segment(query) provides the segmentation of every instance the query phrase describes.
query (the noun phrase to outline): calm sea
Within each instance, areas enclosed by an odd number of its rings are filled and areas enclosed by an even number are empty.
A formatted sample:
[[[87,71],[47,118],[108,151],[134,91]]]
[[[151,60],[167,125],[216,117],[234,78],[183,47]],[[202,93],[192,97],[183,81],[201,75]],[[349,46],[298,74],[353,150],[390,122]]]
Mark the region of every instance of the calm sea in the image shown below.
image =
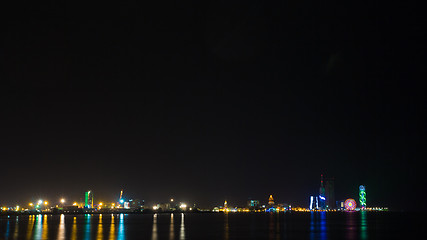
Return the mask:
[[[227,214],[217,213],[207,213],[141,214],[137,215],[129,214],[97,214],[75,215],[44,215],[0,216],[0,239],[153,239],[175,239],[179,240],[188,239],[427,239],[427,223],[423,213],[371,212],[310,213],[231,213]]]

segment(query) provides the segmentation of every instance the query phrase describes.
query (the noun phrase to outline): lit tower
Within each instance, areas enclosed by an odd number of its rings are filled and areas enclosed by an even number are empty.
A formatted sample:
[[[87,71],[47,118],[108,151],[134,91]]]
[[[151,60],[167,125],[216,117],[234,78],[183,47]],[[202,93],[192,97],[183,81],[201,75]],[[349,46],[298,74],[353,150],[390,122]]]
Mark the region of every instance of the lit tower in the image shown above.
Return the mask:
[[[365,186],[361,185],[359,187],[359,198],[361,209],[363,209],[363,211],[366,207],[366,197]]]
[[[274,199],[272,195],[270,195],[268,202],[269,205],[274,205]]]
[[[118,205],[121,207],[124,207],[123,190],[123,188],[120,193],[119,201]]]
[[[93,193],[91,191],[87,191],[86,193],[85,191],[85,203],[84,207],[87,208],[92,208],[93,206]]]
[[[324,185],[325,187],[326,209],[334,209],[335,207],[335,203],[334,184],[334,178],[325,178],[325,183]]]
[[[325,189],[323,181],[323,174],[321,174],[321,184],[319,190],[319,208],[323,210],[326,209],[326,204]]]
[[[310,196],[310,202],[309,209],[312,210],[314,209],[314,204],[313,206],[314,202],[314,197],[312,196]]]
[[[228,204],[226,200],[224,203],[224,209],[227,209],[228,208]]]

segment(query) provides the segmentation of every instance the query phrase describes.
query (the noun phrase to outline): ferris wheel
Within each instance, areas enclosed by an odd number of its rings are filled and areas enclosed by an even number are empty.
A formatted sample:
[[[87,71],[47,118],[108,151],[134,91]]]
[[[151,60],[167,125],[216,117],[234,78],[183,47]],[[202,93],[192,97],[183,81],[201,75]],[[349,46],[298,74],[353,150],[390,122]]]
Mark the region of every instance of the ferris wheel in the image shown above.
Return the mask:
[[[355,200],[350,198],[350,199],[345,200],[344,205],[346,210],[349,211],[353,211],[355,210],[357,205]]]

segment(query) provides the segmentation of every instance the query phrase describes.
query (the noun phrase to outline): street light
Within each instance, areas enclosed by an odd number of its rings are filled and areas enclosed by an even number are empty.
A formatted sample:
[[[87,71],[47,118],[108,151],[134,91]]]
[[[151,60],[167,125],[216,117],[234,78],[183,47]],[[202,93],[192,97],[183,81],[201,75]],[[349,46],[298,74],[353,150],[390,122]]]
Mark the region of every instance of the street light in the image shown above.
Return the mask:
[[[63,198],[60,200],[61,204],[64,204],[65,203],[65,199]]]

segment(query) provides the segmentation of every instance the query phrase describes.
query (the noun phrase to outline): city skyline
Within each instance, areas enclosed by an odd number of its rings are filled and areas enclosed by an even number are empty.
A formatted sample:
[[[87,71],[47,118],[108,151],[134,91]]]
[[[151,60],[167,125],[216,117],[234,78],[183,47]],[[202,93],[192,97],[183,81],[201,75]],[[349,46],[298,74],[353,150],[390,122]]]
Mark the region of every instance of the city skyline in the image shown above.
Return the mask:
[[[147,201],[143,199],[136,198],[131,195],[125,193],[121,188],[119,197],[113,200],[109,199],[98,198],[94,201],[94,191],[90,190],[86,191],[83,198],[67,198],[63,194],[59,199],[52,201],[48,198],[33,198],[29,201],[28,206],[24,203],[20,202],[16,202],[7,208],[13,208],[13,206],[21,206],[21,208],[35,208],[42,206],[49,208],[55,206],[78,206],[81,208],[91,208],[104,207],[108,208],[123,207],[133,201],[141,202],[144,209],[151,209],[151,205],[155,205],[161,203],[163,204],[166,201],[152,200]],[[245,205],[254,205],[254,200],[258,206],[265,206],[274,205],[277,203],[291,205],[301,208],[327,210],[340,208],[338,202],[342,202],[346,199],[355,197],[353,195],[345,197],[335,203],[334,188],[330,183],[334,181],[334,178],[324,178],[323,174],[320,175],[320,186],[319,195],[315,197],[316,207],[313,207],[313,196],[309,196],[310,200],[308,206],[304,204],[287,202],[283,200],[275,201],[273,197],[274,194],[269,194],[268,200],[262,198],[258,199],[249,196],[245,201],[239,200],[230,204],[230,206],[241,207]],[[218,204],[207,206],[200,206],[197,201],[191,202],[170,197],[167,202],[172,203],[176,205],[183,204],[191,206],[196,206],[204,208],[211,208],[214,206],[218,206]],[[363,197],[364,207],[366,207],[366,195],[365,186],[361,185],[359,187],[359,198],[363,188]],[[5,205],[0,203],[2,209],[6,208]],[[227,203],[227,199],[225,199],[224,207],[226,207]],[[326,193],[324,186],[328,186]],[[143,205],[147,202],[147,206]],[[326,184],[323,183],[325,179]]]
[[[168,4],[161,2],[135,3],[80,3],[66,1],[55,3],[9,3],[11,7],[5,7],[2,50],[0,55],[2,87],[0,97],[0,204],[10,205],[21,199],[25,202],[35,199],[83,198],[83,193],[92,189],[95,199],[115,199],[121,189],[134,198],[150,200],[175,198],[209,207],[226,199],[231,203],[246,200],[249,196],[257,200],[274,193],[275,199],[308,206],[309,196],[319,195],[319,175],[334,177],[334,199],[358,198],[360,184],[367,187],[368,204],[383,206],[398,210],[414,210],[423,205],[427,180],[424,169],[427,114],[423,60],[425,48],[417,16],[399,5],[394,12],[381,5],[348,3],[343,4],[272,1],[202,1]]]

